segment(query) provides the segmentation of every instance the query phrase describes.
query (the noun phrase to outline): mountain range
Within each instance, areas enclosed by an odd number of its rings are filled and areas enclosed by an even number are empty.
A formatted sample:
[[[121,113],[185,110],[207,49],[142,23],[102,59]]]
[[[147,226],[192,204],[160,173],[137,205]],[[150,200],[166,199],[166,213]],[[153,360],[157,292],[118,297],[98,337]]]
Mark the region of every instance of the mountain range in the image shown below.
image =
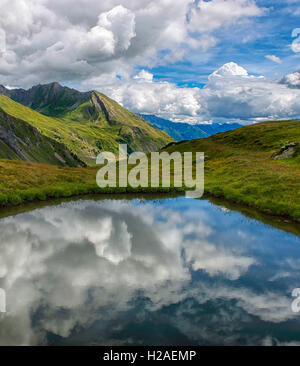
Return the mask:
[[[61,85],[57,83],[52,83],[45,85],[37,85],[28,90],[20,89],[8,89],[0,84],[0,158],[17,159],[60,165],[77,166],[94,165],[96,157],[101,151],[117,152],[119,144],[128,144],[128,151],[142,151],[147,152],[157,150],[173,141],[166,133],[156,128],[139,116],[127,110],[111,99],[97,91],[81,92]]]
[[[152,115],[140,114],[140,116],[152,124],[156,128],[161,130],[167,133],[171,137],[175,140],[179,141],[184,140],[190,140],[200,138],[204,138],[208,137],[217,133],[226,132],[243,126],[237,123],[215,123],[209,124],[201,123],[197,124],[181,123],[177,123]]]
[[[146,115],[140,116],[127,110],[111,99],[101,93],[94,91],[84,93],[53,83],[45,85],[38,85],[28,90],[0,87],[0,205],[12,204],[16,205],[22,202],[92,193],[105,193],[145,192],[144,188],[124,187],[101,189],[96,184],[94,167],[96,157],[100,151],[118,152],[119,144],[126,143],[129,151],[153,151],[164,150],[168,152],[205,152],[205,191],[211,195],[247,205],[264,212],[288,217],[299,222],[300,218],[299,180],[300,152],[300,126],[298,121],[278,121],[259,123],[239,128],[239,124],[202,124],[192,125],[181,123],[176,123],[153,116]],[[147,187],[146,192],[166,192],[164,187]],[[217,133],[232,128],[236,129],[222,133]],[[177,191],[174,187],[170,187],[170,192]],[[207,137],[187,141],[195,137]],[[180,186],[178,192],[183,192]]]

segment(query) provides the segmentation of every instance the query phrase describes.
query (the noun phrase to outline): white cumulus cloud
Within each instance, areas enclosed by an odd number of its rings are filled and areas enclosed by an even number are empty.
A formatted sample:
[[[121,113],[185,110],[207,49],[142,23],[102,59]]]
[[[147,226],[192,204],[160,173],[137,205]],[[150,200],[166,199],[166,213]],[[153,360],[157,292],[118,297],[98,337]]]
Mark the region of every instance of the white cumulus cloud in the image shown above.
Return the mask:
[[[210,75],[210,79],[214,78],[215,77],[221,77],[240,76],[248,76],[248,73],[246,69],[233,62],[228,62],[230,63],[227,63],[222,66]]]
[[[300,71],[296,71],[298,72],[291,73],[286,75],[281,81],[282,84],[286,84],[288,86],[292,88],[300,88]]]
[[[217,121],[227,120],[231,121],[238,120],[249,122],[264,119],[300,118],[300,107],[299,102],[300,90],[292,89],[288,86],[296,88],[299,78],[298,73],[292,74],[286,77],[286,84],[269,81],[262,76],[249,75],[248,70],[232,61],[222,66],[210,75],[204,88],[179,87],[166,81],[156,81],[152,74],[143,70],[137,75],[122,81],[114,80],[103,87],[102,83],[102,90],[124,106],[137,112],[155,114],[165,118],[177,121],[197,122],[210,120]],[[95,79],[90,86],[94,88],[101,88]]]

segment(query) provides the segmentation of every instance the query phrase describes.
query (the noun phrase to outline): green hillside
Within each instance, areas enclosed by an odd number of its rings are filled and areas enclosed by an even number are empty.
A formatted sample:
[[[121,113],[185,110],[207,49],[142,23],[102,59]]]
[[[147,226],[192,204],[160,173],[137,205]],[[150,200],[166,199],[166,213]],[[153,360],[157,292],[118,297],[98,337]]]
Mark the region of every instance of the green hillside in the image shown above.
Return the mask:
[[[0,158],[7,158],[15,160],[24,160],[49,164],[74,167],[81,166],[85,166],[85,164],[81,161],[64,145],[40,133],[39,129],[34,127],[20,119],[13,117],[0,108]]]
[[[52,117],[44,115],[16,102],[4,95],[0,95],[0,107],[3,111],[11,116],[23,121],[38,129],[43,135],[63,144],[74,154],[81,160],[90,165],[95,164],[96,156],[102,151],[108,151],[117,152],[119,144],[128,144],[128,151],[150,151],[157,150],[173,140],[163,132],[156,129],[140,117],[125,109],[109,98],[97,92],[92,92],[84,102],[71,108],[66,108],[64,113],[62,113],[62,106],[56,104],[56,108],[60,111],[56,117]],[[51,114],[55,114],[53,108]],[[58,102],[63,99],[59,98]]]
[[[108,141],[104,138],[102,143],[100,138],[96,140],[96,145],[101,150],[118,151],[118,145],[125,142],[129,147],[129,151],[142,151],[147,152],[154,151],[164,146],[173,140],[167,134],[157,129],[140,117],[134,113],[129,111],[122,107],[116,102],[103,94],[96,92],[91,92],[89,100],[83,103],[76,108],[64,114],[61,119],[67,123],[78,128],[78,122],[87,127],[98,130],[103,136],[107,135]]]
[[[300,145],[289,149],[294,155],[288,159],[274,160],[275,156],[282,158],[281,148],[291,143],[300,143],[300,121],[278,121],[276,122],[266,122],[240,128],[236,130],[212,136],[206,139],[193,140],[188,142],[178,143],[167,148],[168,152],[177,151],[183,152],[192,151],[205,152],[205,191],[218,197],[223,197],[232,201],[256,207],[265,212],[275,214],[286,215],[300,221]]]

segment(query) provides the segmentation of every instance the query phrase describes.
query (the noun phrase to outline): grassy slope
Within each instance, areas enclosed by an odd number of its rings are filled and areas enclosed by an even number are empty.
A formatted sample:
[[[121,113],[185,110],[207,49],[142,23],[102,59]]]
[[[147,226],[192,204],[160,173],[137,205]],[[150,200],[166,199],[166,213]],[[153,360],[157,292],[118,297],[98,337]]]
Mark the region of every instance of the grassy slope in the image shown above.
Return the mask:
[[[52,197],[67,197],[68,195],[85,193],[91,190],[92,183],[95,187],[95,173],[93,169],[71,168],[65,168],[29,162],[6,160],[0,160],[0,205],[13,204],[18,204],[27,201],[32,201],[36,199],[43,200]]]
[[[98,152],[107,150],[117,152],[119,143],[128,143],[132,149],[148,151],[162,147],[172,140],[164,133],[155,129],[141,118],[119,106],[117,103],[104,96],[99,94],[111,113],[111,123],[108,124],[103,113],[88,101],[84,102],[76,109],[60,117],[60,119],[46,116],[39,113],[12,100],[6,96],[0,95],[0,106],[7,114],[24,121],[39,129],[44,135],[64,144],[83,161],[89,164],[93,165]]]
[[[90,154],[93,155],[93,147],[79,135],[78,131],[60,120],[43,115],[31,109],[13,101],[6,96],[0,95],[0,107],[9,115],[26,122],[40,130],[42,134],[55,140],[56,141],[64,144],[83,161],[87,161],[86,157]]]
[[[205,189],[208,193],[257,208],[267,213],[287,215],[300,222],[300,150],[296,156],[290,159],[277,161],[271,159],[271,155],[289,142],[300,142],[300,122],[290,121],[279,122],[267,122],[249,126],[225,133],[218,134],[206,139],[195,140],[185,143],[178,144],[167,149],[167,151],[204,151],[207,158],[205,162]]]
[[[67,165],[72,167],[83,166],[84,164],[80,161],[62,144],[55,141],[55,140],[41,134],[38,130],[22,120],[12,117],[5,113],[0,107],[0,135],[2,135],[2,141],[0,141],[0,158],[7,158],[17,160],[26,160],[48,164],[63,166]]]
[[[98,168],[93,167],[85,168],[74,168],[53,166],[29,162],[8,160],[2,159],[0,162],[0,206],[4,206],[8,204],[16,205],[28,201],[39,200],[43,201],[50,198],[68,197],[85,194],[96,193],[140,193],[155,192],[159,193],[163,192],[173,192],[174,188],[159,188],[155,189],[141,188],[99,188],[96,183],[96,175]],[[178,193],[183,189],[177,189]]]
[[[167,134],[155,128],[149,123],[134,113],[129,111],[122,107],[116,102],[108,97],[98,92],[93,92],[91,98],[92,103],[87,100],[74,110],[68,112],[60,118],[70,125],[80,129],[80,134],[86,139],[90,139],[91,143],[100,149],[109,151],[118,152],[118,147],[120,143],[128,144],[130,150],[135,151],[150,151],[157,150],[173,140]],[[89,128],[95,133],[97,130],[98,135],[91,141]]]
[[[290,142],[300,142],[300,122],[267,122],[216,135],[209,138],[180,143],[167,149],[169,151],[195,151],[204,152],[208,157],[205,163],[205,191],[217,197],[224,197],[229,200],[258,208],[262,212],[288,216],[300,222],[300,152],[292,159],[277,161],[272,160],[270,156],[284,144]],[[19,203],[25,200],[42,199],[53,197],[65,197],[77,194],[101,192],[124,192],[169,191],[164,189],[99,189],[96,185],[95,179],[97,168],[81,169],[52,167],[36,164],[1,160],[0,165],[0,204]]]
[[[4,159],[19,160],[19,156],[6,144],[2,141],[0,141],[0,159]]]

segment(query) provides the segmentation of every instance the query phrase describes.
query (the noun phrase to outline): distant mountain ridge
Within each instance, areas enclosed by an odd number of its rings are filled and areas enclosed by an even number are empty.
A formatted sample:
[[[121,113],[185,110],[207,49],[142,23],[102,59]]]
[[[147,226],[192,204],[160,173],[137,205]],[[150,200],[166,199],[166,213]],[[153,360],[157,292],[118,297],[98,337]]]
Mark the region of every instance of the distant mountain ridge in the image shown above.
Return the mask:
[[[174,139],[178,141],[185,140],[190,140],[200,138],[204,138],[208,137],[217,133],[226,132],[238,128],[242,127],[242,125],[235,123],[229,124],[231,123],[196,124],[182,123],[178,123],[158,117],[155,115],[150,115],[140,114],[140,116],[151,123],[155,127],[165,132]]]
[[[98,91],[82,92],[61,85],[57,83],[42,85],[37,85],[28,90],[20,89],[8,89],[0,84],[0,107],[5,113],[26,123],[39,130],[41,134],[63,145],[81,161],[94,166],[96,157],[101,151],[118,152],[119,144],[128,144],[128,151],[142,151],[146,152],[155,151],[173,141],[166,133],[156,128],[139,116],[127,110],[114,101]]]
[[[0,86],[0,93],[19,103],[38,111],[46,115],[55,117],[63,115],[69,110],[71,110],[77,107],[86,100],[87,100],[90,94],[89,92],[83,93],[71,88],[65,87],[56,82],[43,85],[39,84],[27,90],[19,88],[20,89],[8,89],[1,85]]]

